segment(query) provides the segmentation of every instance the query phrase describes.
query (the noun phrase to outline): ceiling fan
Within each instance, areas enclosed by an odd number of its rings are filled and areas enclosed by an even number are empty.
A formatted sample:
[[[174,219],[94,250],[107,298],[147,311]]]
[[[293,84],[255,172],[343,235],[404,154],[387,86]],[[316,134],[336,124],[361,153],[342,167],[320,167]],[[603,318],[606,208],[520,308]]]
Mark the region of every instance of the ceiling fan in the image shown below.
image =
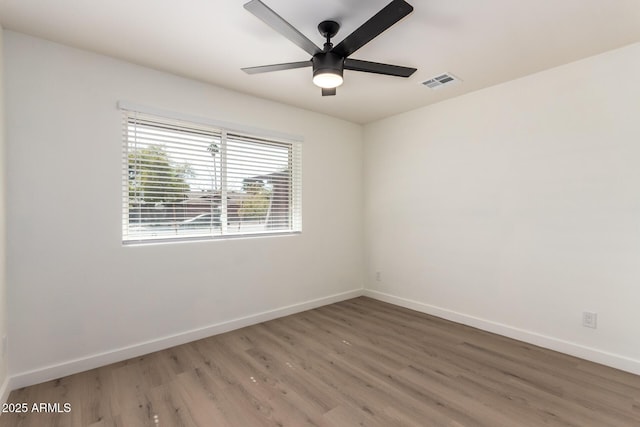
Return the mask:
[[[336,95],[336,88],[343,83],[343,69],[409,78],[417,69],[400,66],[347,58],[352,54],[373,39],[407,15],[413,11],[413,7],[403,0],[394,0],[334,47],[330,39],[337,34],[340,26],[337,22],[330,20],[323,21],[318,26],[319,33],[327,39],[322,50],[275,12],[259,0],[252,0],[244,5],[244,8],[312,56],[311,60],[253,67],[242,68],[247,74],[252,74],[300,68],[312,66],[313,70],[313,83],[322,88],[322,96]]]

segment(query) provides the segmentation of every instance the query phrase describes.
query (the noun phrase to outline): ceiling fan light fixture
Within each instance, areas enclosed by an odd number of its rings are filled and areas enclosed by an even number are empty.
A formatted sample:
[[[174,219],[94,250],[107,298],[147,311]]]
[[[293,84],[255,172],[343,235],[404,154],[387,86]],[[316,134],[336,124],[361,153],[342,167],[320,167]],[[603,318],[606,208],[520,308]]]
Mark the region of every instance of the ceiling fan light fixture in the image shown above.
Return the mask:
[[[312,59],[313,65],[313,82],[316,86],[327,89],[333,89],[343,84],[343,78],[344,58],[330,52],[316,54]]]

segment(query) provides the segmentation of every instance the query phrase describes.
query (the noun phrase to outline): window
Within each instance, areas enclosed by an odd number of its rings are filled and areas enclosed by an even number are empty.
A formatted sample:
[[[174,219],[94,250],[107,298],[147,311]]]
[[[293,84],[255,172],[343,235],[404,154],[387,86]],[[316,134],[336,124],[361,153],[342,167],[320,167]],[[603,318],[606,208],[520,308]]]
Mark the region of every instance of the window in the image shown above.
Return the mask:
[[[123,243],[132,243],[193,239],[206,239],[244,235],[257,235],[301,232],[301,142],[272,138],[266,138],[216,127],[126,110],[123,115]]]

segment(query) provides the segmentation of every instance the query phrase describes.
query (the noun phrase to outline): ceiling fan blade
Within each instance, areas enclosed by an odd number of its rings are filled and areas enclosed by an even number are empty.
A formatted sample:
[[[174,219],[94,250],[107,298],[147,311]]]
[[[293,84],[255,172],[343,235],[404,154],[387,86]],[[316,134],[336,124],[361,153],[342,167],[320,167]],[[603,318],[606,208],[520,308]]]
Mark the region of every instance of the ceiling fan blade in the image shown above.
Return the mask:
[[[311,55],[321,52],[322,50],[290,24],[275,12],[259,0],[252,0],[245,4],[244,8],[275,30]]]
[[[336,94],[336,88],[322,88],[322,96],[335,96]]]
[[[260,66],[242,68],[243,71],[248,74],[254,74],[293,69],[307,67],[312,65],[311,59],[306,61],[295,62]]]
[[[410,77],[416,70],[416,68],[412,68],[394,65],[373,62],[346,58],[344,62],[344,69],[358,71],[402,77]]]
[[[403,0],[394,0],[386,6],[332,49],[333,52],[343,57],[347,57],[366,44],[407,15],[413,11],[413,7]]]

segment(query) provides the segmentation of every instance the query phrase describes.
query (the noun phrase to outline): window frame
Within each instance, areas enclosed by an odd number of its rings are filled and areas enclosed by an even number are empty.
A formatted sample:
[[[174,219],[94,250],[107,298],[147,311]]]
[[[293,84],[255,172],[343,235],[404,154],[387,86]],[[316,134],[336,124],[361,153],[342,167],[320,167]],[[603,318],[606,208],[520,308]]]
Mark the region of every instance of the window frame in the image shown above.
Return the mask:
[[[156,244],[179,242],[221,240],[254,237],[264,237],[302,234],[302,138],[298,136],[199,117],[141,106],[123,101],[118,101],[118,107],[122,115],[122,172],[122,216],[121,241],[123,245]],[[185,136],[191,131],[195,134],[204,131],[221,139],[218,153],[220,167],[219,224],[219,234],[212,225],[206,235],[201,231],[189,233],[189,229],[184,229],[176,234],[157,233],[152,235],[131,232],[130,201],[130,172],[129,157],[131,141],[129,127],[132,120],[140,120],[152,122],[157,126],[179,126],[185,129]],[[227,184],[227,174],[226,167],[229,161],[227,148],[230,139],[234,141],[244,140],[251,144],[271,144],[288,149],[289,181],[287,187],[288,194],[287,207],[287,228],[240,231],[240,225],[236,231],[229,231],[228,222],[228,194],[233,192]],[[270,195],[269,206],[273,206],[274,193]],[[236,214],[236,221],[241,224],[243,220]],[[155,127],[147,123],[136,126]],[[216,190],[212,188],[212,199]]]

